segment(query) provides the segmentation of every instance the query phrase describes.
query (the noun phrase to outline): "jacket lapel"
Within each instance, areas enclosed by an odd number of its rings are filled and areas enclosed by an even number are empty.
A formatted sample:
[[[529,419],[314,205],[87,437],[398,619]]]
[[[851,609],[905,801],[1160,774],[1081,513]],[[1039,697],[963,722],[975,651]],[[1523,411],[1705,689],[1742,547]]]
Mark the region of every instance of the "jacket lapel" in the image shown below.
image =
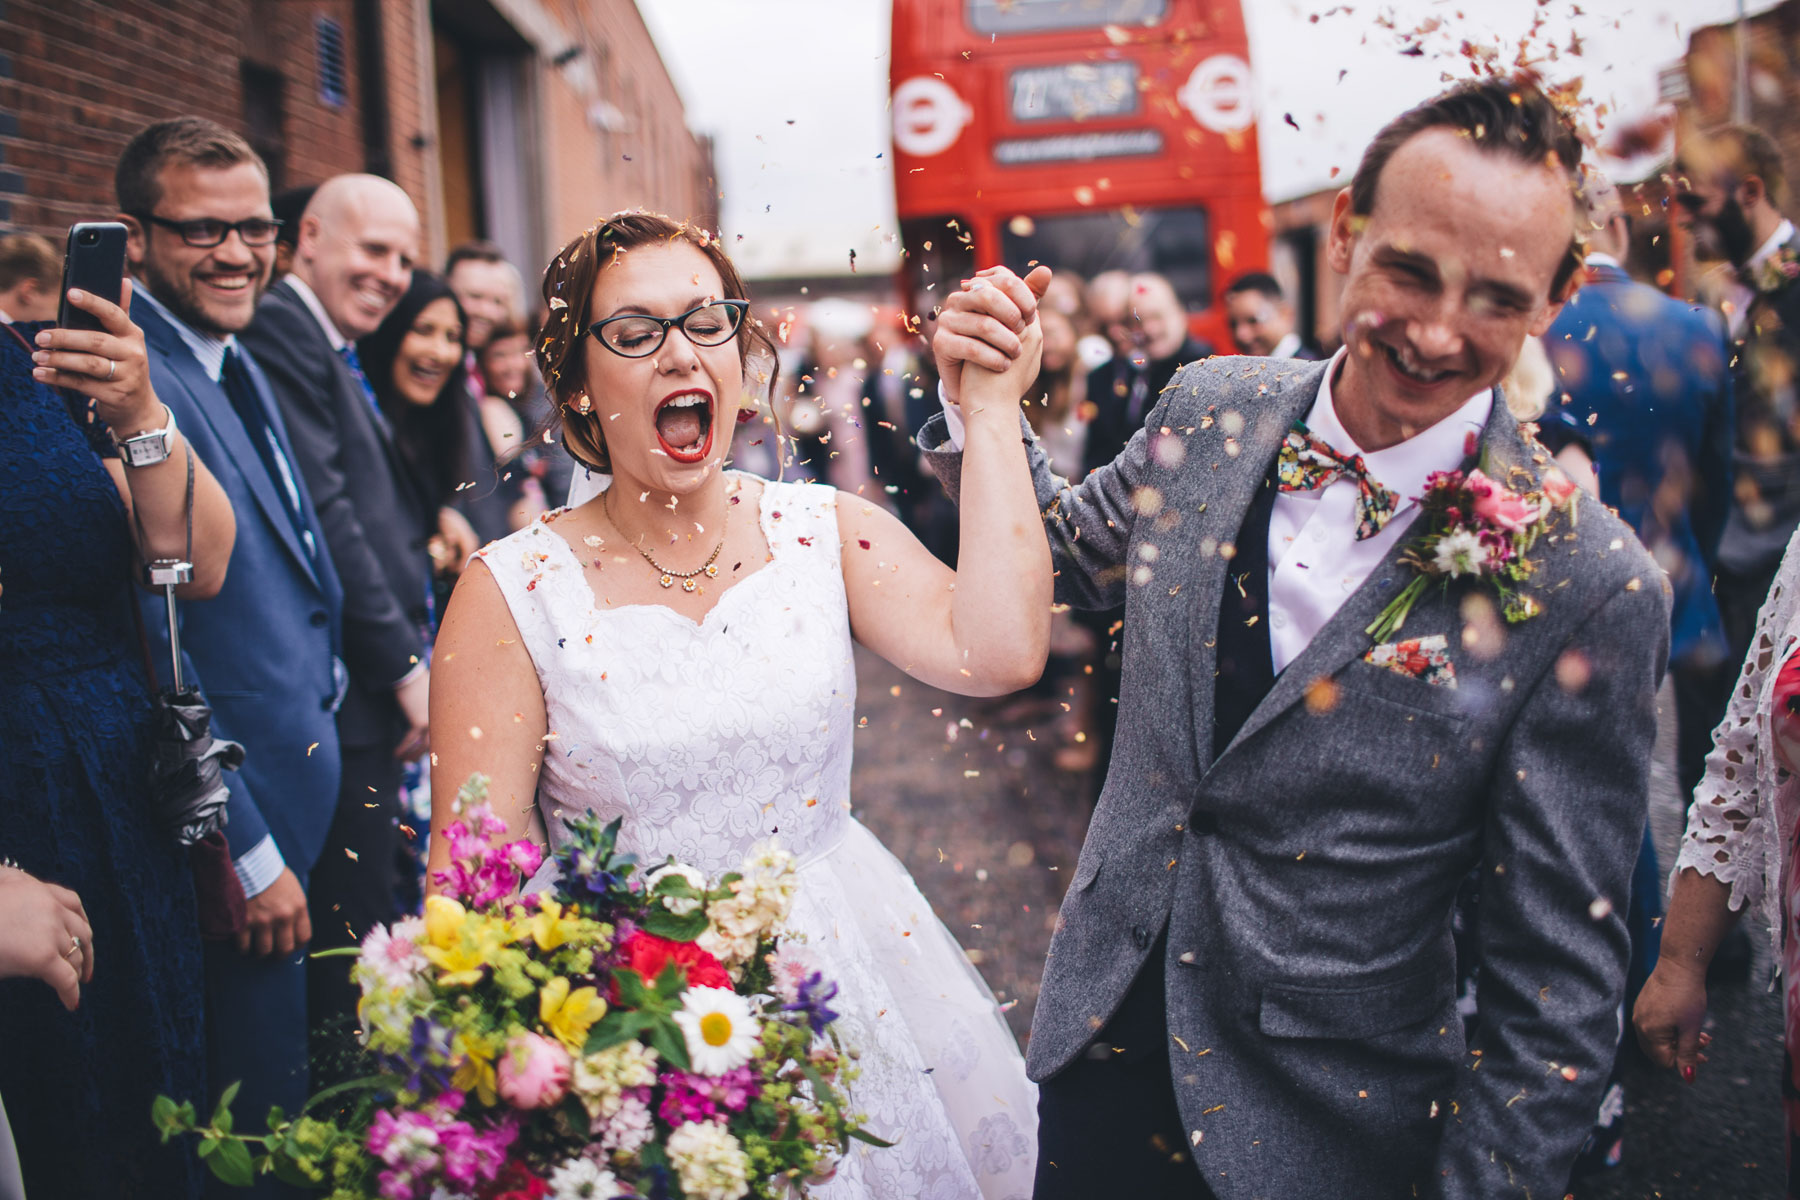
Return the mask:
[[[1261,374],[1238,379],[1241,390],[1223,397],[1214,411],[1200,419],[1222,421],[1234,412],[1245,417],[1245,425],[1237,438],[1224,437],[1220,474],[1213,483],[1197,472],[1212,474],[1205,464],[1195,462],[1193,476],[1203,481],[1205,509],[1195,529],[1202,548],[1192,555],[1194,596],[1189,606],[1188,661],[1193,664],[1194,697],[1204,702],[1189,705],[1195,722],[1194,737],[1201,764],[1211,763],[1217,662],[1217,629],[1224,589],[1227,585],[1236,541],[1254,497],[1267,475],[1288,429],[1307,414],[1317,394],[1327,363],[1314,363],[1295,369],[1279,369],[1271,362]],[[1229,450],[1234,442],[1240,447],[1234,456]]]
[[[1247,720],[1225,753],[1231,752],[1299,700],[1316,680],[1332,677],[1374,644],[1366,629],[1412,578],[1413,569],[1402,564],[1400,557],[1414,537],[1412,527],[1420,513],[1415,509],[1407,530],[1378,565],[1306,647],[1276,679],[1273,687]],[[1516,419],[1509,413],[1498,389],[1493,390],[1493,408],[1483,432],[1480,452],[1484,470],[1498,481],[1520,491],[1537,487],[1538,472]],[[1514,477],[1517,467],[1530,473],[1530,481]],[[1425,604],[1438,595],[1434,590],[1419,602]],[[1210,611],[1216,617],[1216,603]]]
[[[274,489],[279,485],[270,478],[243,425],[230,406],[221,385],[209,377],[172,327],[147,306],[134,318],[145,333],[147,346],[162,358],[170,374],[187,394],[192,406],[223,450],[226,461],[207,464],[212,471],[235,470],[243,479],[265,519],[306,576],[316,585],[320,584],[309,556],[301,545],[284,501]],[[221,405],[225,411],[215,411]]]

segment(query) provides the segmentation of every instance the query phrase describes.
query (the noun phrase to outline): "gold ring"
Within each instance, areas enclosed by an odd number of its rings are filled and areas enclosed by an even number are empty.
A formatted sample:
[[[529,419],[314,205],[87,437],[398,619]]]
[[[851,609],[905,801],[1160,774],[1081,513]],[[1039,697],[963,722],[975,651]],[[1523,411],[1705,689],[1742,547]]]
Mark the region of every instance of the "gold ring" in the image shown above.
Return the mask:
[[[82,947],[82,943],[79,935],[71,935],[71,944],[70,949],[64,952],[63,957],[68,958],[74,955],[81,953]]]
[[[116,375],[117,360],[109,360],[109,370],[105,380],[111,382]]]

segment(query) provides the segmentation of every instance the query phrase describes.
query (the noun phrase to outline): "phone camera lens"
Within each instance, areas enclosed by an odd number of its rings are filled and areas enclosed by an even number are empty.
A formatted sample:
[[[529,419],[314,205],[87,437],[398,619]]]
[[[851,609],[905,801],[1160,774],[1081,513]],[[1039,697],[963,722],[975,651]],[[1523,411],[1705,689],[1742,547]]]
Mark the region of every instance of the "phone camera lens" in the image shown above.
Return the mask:
[[[82,245],[93,245],[98,243],[98,234],[92,231],[85,231],[81,236],[79,240]]]

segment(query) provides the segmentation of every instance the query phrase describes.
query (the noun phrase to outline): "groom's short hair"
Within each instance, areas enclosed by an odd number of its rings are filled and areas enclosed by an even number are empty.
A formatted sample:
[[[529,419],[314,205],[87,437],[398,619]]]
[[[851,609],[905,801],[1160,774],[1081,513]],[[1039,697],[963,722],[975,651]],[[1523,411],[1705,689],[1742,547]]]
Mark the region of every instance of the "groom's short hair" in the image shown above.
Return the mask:
[[[1518,76],[1482,79],[1461,83],[1399,115],[1381,129],[1366,148],[1350,185],[1350,212],[1365,217],[1374,211],[1380,176],[1387,162],[1403,143],[1426,130],[1445,128],[1459,132],[1490,153],[1510,155],[1520,161],[1549,167],[1567,177],[1577,212],[1583,212],[1580,169],[1583,147],[1573,120],[1531,78]],[[1578,229],[1572,228],[1570,246],[1551,283],[1550,296],[1559,298],[1585,259]]]

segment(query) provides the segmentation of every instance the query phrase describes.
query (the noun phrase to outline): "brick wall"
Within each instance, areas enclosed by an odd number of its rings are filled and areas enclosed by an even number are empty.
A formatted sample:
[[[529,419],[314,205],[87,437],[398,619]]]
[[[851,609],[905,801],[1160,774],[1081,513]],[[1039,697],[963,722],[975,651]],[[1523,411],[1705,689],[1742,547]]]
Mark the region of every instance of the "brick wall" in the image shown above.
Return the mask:
[[[136,131],[152,120],[193,112],[237,128],[240,103],[237,37],[248,0],[222,4],[191,0],[93,2],[89,0],[8,0],[0,9],[0,225],[39,230],[57,239],[69,223],[114,212],[113,169],[118,152]]]
[[[132,134],[153,120],[188,113],[206,116],[279,151],[277,186],[297,186],[373,166],[388,174],[411,195],[426,224],[425,262],[439,262],[445,247],[430,0],[0,0],[0,228],[32,228],[58,237],[67,224],[113,211],[112,172],[117,155]],[[541,15],[530,65],[536,106],[543,242],[553,248],[607,212],[641,205],[717,227],[718,201],[709,145],[686,129],[683,105],[633,0],[534,0]],[[345,96],[336,104],[321,97],[317,30],[321,18],[333,22],[343,36]],[[368,116],[369,64],[378,63],[382,103]],[[580,65],[551,61],[572,45],[583,53]],[[542,265],[521,263],[528,278]]]

